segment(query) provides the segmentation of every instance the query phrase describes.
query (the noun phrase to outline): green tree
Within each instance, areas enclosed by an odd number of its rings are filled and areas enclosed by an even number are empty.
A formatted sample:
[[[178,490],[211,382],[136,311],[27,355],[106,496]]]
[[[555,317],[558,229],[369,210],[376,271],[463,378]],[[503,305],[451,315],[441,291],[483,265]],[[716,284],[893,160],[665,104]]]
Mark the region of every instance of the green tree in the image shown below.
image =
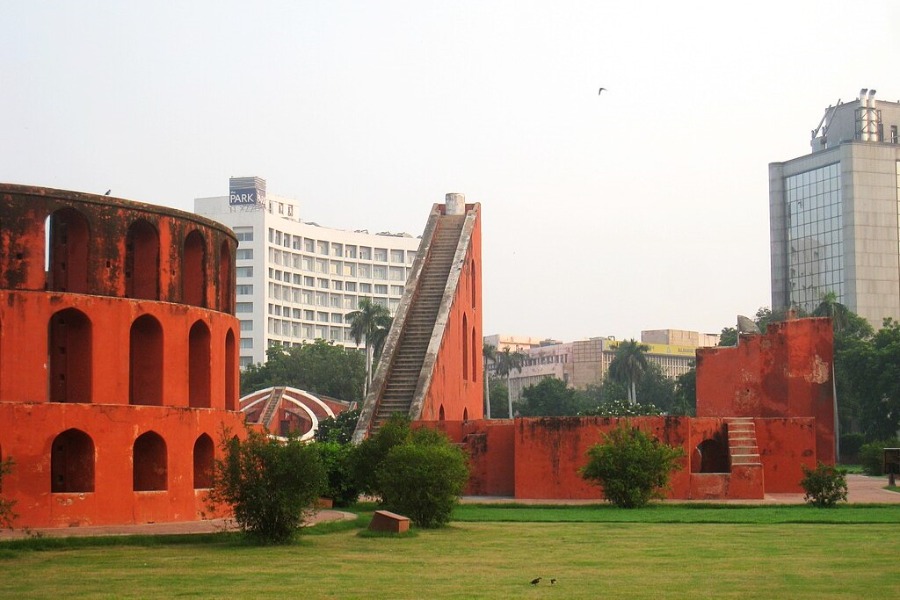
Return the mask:
[[[513,351],[508,347],[496,354],[497,366],[497,375],[506,378],[507,393],[509,392],[510,384],[510,378],[512,371],[521,372],[527,355],[520,351]],[[508,414],[510,418],[514,415],[511,395],[508,394]]]
[[[393,447],[388,453],[378,471],[378,480],[384,506],[388,509],[408,516],[415,525],[425,528],[433,528],[442,526],[449,522],[453,507],[457,504],[469,476],[465,453],[446,439],[424,438],[425,443],[418,442],[414,435],[409,442]]]
[[[578,412],[578,406],[575,391],[567,387],[563,381],[554,377],[546,377],[537,384],[526,387],[522,393],[522,398],[516,405],[518,413],[523,416],[575,416]]]
[[[357,446],[353,456],[352,467],[354,479],[361,493],[380,497],[382,493],[377,476],[378,471],[389,451],[394,447],[407,442],[411,436],[411,431],[409,419],[401,414],[394,414],[379,428],[377,432],[364,440]]]
[[[505,382],[497,377],[491,377],[489,382],[490,394],[491,412],[492,418],[497,419],[509,418],[509,398],[508,389]]]
[[[341,507],[350,505],[358,499],[359,493],[359,488],[353,475],[353,454],[356,448],[347,442],[343,444],[333,441],[326,441],[313,444],[325,469],[327,483],[322,495],[333,500],[334,505]]]
[[[490,381],[490,374],[489,365],[493,365],[496,361],[497,357],[497,350],[494,345],[483,343],[483,375],[482,379],[484,387],[486,418],[491,420],[492,416],[492,407],[490,397],[491,388]]]
[[[718,346],[721,347],[732,347],[737,345],[738,335],[736,327],[732,327],[724,327],[721,331]]]
[[[823,295],[820,302],[813,311],[812,316],[819,317],[830,317],[832,320],[834,332],[837,333],[845,329],[849,324],[851,311],[844,305],[837,301],[837,295],[832,290]]]
[[[671,414],[675,401],[675,395],[676,383],[674,379],[666,377],[660,365],[653,363],[648,363],[646,370],[639,380],[637,387],[637,396],[641,399],[639,403],[653,405],[659,408],[663,413]]]
[[[620,343],[616,349],[614,357],[609,368],[609,375],[615,380],[628,386],[628,400],[632,403],[637,402],[636,386],[639,380],[648,368],[648,360],[645,354],[649,351],[649,347],[632,339]]]
[[[0,528],[7,528],[11,529],[17,516],[13,509],[15,504],[15,501],[5,499],[0,496]],[[14,465],[12,458],[8,458],[0,462],[0,491],[2,491],[2,483],[4,476],[8,475],[12,472]]]
[[[241,375],[241,393],[245,394],[272,386],[291,386],[314,393],[333,397],[348,401],[360,401],[362,397],[363,382],[365,375],[363,357],[357,352],[318,338],[313,342],[289,348],[277,347],[269,348],[267,352],[267,363],[249,366]]]
[[[818,507],[835,507],[840,500],[846,502],[848,491],[846,480],[847,470],[827,465],[819,462],[814,470],[805,465],[801,465],[804,476],[800,482],[805,492],[804,500],[808,503]]]
[[[232,509],[235,521],[251,541],[261,544],[281,544],[290,542],[300,530],[304,521],[315,509],[316,504],[326,485],[326,473],[317,449],[296,439],[280,442],[251,430],[248,438],[244,441],[234,438],[223,442],[225,457],[215,465],[213,485],[208,497],[212,503],[228,505]]]
[[[358,310],[345,314],[345,319],[351,324],[350,332],[358,347],[361,342],[365,344],[365,389],[366,395],[371,385],[373,373],[373,360],[376,342],[380,339],[384,339],[391,323],[390,311],[385,307],[376,303],[369,298],[363,298],[359,301]]]
[[[580,471],[584,479],[602,487],[605,498],[620,508],[635,508],[644,506],[653,498],[663,498],[672,471],[682,468],[681,462],[685,452],[680,448],[674,448],[661,442],[638,429],[622,424],[604,436],[604,443],[593,446],[588,452],[588,462]]]
[[[350,443],[359,418],[360,413],[360,409],[353,409],[344,411],[334,417],[329,417],[320,421],[315,434],[315,440],[318,442],[335,442],[341,444],[348,444]]]
[[[684,416],[694,416],[696,413],[696,367],[692,367],[690,370],[676,377],[675,385],[675,400],[670,414]]]

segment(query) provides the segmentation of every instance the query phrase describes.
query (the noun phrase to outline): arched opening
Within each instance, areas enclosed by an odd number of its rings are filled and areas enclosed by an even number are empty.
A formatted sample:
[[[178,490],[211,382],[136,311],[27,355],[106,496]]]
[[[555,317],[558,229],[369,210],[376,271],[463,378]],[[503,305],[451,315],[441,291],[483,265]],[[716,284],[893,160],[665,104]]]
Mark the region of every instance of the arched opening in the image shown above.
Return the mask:
[[[463,415],[463,420],[464,422],[468,421],[468,412],[467,408],[464,408]]]
[[[144,315],[134,320],[130,330],[129,367],[129,403],[135,405],[142,405],[161,406],[163,402],[163,334],[162,327],[158,320],[150,315]]]
[[[52,213],[48,219],[47,233],[48,237],[46,262],[48,270],[48,290],[77,293],[88,293],[88,259],[90,240],[90,230],[87,219],[78,211],[73,208],[63,208]]]
[[[473,309],[476,308],[476,267],[474,259],[470,263],[469,283],[471,291],[471,304]]]
[[[227,240],[221,243],[219,261],[219,305],[218,309],[223,312],[233,313],[233,298],[235,293],[233,276],[234,272],[234,268],[231,251]]]
[[[189,341],[189,406],[196,408],[210,408],[210,361],[211,357],[210,338],[210,331],[204,322],[198,321],[190,328]]]
[[[91,403],[92,341],[91,323],[85,314],[76,309],[68,308],[55,313],[50,319],[48,326],[48,353],[49,401],[56,402]]]
[[[439,408],[439,416],[438,420],[440,421],[444,421],[445,419],[445,410],[443,404],[441,404]]]
[[[195,442],[193,449],[193,485],[195,489],[203,489],[212,487],[214,459],[214,447],[213,440],[205,433],[199,436]]]
[[[478,351],[478,347],[476,344],[476,333],[473,326],[471,333],[471,349],[472,347],[471,356],[472,382],[477,382],[478,380],[477,373],[478,375],[478,367],[477,369],[479,363],[477,359]]]
[[[162,437],[151,431],[143,434],[136,439],[133,448],[133,491],[154,491],[167,489],[167,461],[166,444]]]
[[[707,439],[696,446],[696,450],[692,457],[691,471],[695,473],[726,473],[730,472],[729,458],[726,450],[722,443],[714,439]]]
[[[229,329],[226,335],[225,344],[225,387],[225,406],[226,410],[237,410],[237,391],[235,383],[237,378],[237,360],[236,353],[237,351],[234,332]]]
[[[206,307],[206,287],[205,276],[206,270],[205,241],[200,231],[194,230],[185,238],[183,254],[182,273],[182,298],[184,303],[199,306]]]
[[[464,314],[462,324],[462,333],[461,335],[463,344],[462,347],[462,362],[463,380],[468,380],[468,365],[469,361],[468,356],[468,340],[469,336],[467,315]]]
[[[155,227],[146,220],[140,219],[131,224],[126,234],[126,263],[125,267],[126,289],[126,297],[137,298],[159,300],[159,236]]]
[[[51,493],[78,493],[94,491],[94,444],[90,436],[83,431],[73,428],[60,433],[53,441],[51,448]]]

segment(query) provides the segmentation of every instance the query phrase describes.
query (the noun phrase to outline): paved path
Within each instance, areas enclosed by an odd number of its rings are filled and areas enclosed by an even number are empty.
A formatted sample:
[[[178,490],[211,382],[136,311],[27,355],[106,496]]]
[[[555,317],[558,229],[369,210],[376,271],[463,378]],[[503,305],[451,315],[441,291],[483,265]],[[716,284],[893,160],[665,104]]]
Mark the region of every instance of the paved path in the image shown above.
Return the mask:
[[[234,521],[223,519],[184,522],[110,526],[94,526],[67,528],[47,528],[31,530],[31,533],[51,537],[119,535],[150,535],[208,533],[235,529]],[[881,489],[888,483],[885,477],[870,477],[862,475],[848,475],[848,503],[889,503],[900,504],[900,493]],[[519,499],[504,497],[470,497],[463,497],[464,503],[503,503],[534,504],[595,504],[599,500]],[[760,500],[739,500],[725,501],[729,504],[765,505],[772,504],[804,504],[803,494],[767,494],[765,498]],[[356,519],[355,514],[331,509],[318,511],[309,521],[309,525],[330,521]],[[0,530],[0,540],[28,537],[29,532],[18,530]],[[683,500],[674,500],[671,502],[687,502]]]

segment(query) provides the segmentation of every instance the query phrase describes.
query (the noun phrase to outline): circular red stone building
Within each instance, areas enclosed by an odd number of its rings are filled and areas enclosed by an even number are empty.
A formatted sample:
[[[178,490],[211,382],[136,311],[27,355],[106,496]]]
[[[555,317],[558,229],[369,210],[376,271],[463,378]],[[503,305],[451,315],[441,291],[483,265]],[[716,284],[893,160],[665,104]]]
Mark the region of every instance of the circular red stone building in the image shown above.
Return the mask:
[[[13,458],[14,471],[2,480],[1,496],[16,501],[17,527],[72,526],[194,520],[206,513],[205,496],[223,430],[244,437],[243,417],[238,409],[238,322],[233,315],[236,238],[228,228],[210,220],[177,210],[102,196],[0,183],[0,459]]]

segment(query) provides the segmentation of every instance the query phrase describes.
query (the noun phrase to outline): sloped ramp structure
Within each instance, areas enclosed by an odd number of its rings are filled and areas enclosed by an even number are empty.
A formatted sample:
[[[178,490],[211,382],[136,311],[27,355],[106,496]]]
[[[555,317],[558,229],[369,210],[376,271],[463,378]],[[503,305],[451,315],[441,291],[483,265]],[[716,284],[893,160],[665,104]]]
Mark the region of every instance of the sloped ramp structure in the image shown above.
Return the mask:
[[[331,398],[321,397],[300,389],[284,386],[275,386],[253,392],[240,399],[240,409],[244,414],[247,423],[260,426],[270,434],[277,436],[285,436],[291,433],[299,434],[301,440],[308,440],[314,437],[320,421],[328,418],[332,418],[346,410],[352,408],[351,404]]]
[[[447,194],[445,204],[433,206],[408,280],[370,390],[366,398],[354,436],[354,442],[358,443],[374,432],[395,413],[404,414],[414,421],[460,420],[479,419],[483,416],[480,204],[466,204],[463,194]]]

